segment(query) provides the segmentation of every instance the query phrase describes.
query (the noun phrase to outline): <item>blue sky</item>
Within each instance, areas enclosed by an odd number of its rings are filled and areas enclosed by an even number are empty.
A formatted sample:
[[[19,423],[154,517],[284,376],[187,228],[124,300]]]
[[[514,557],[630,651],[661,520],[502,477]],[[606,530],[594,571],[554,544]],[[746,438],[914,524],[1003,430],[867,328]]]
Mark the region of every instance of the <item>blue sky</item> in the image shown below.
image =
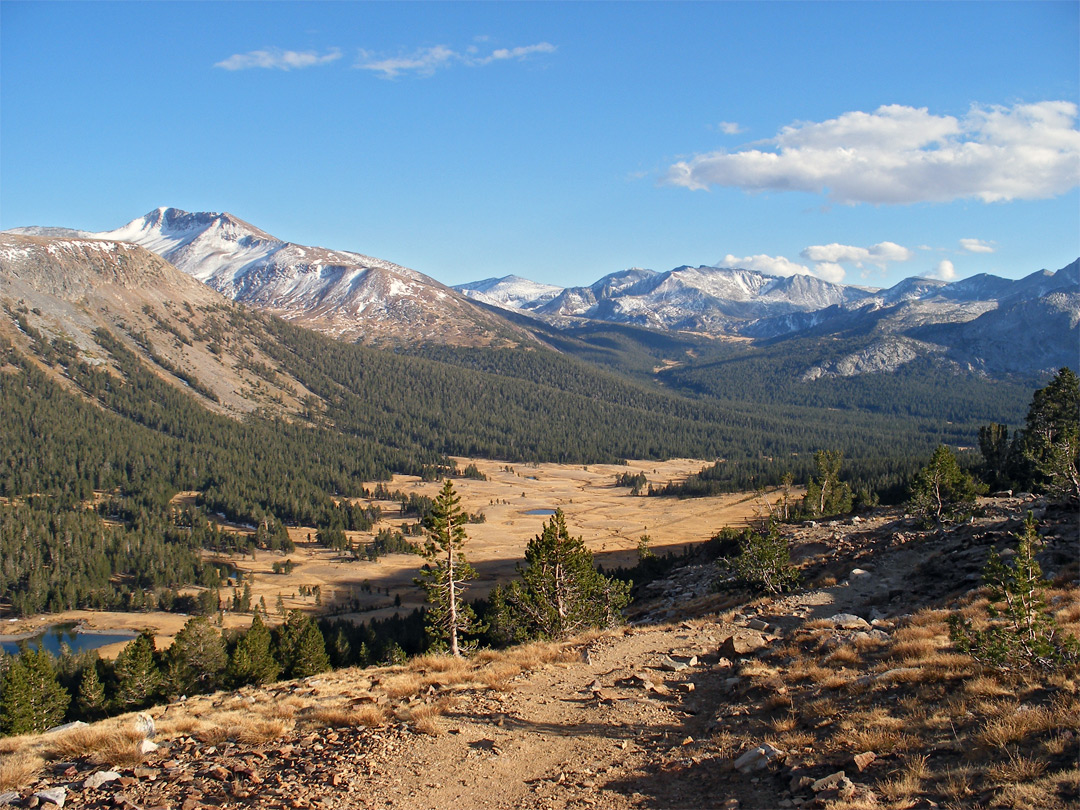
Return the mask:
[[[360,252],[397,262],[451,284],[511,273],[558,285],[586,284],[619,269],[720,263],[884,287],[912,274],[960,278],[984,271],[1015,278],[1041,268],[1057,269],[1080,256],[1079,5],[1075,2],[717,3],[40,3],[0,1],[0,227],[59,225],[97,231],[115,228],[159,206],[230,212],[286,240]]]

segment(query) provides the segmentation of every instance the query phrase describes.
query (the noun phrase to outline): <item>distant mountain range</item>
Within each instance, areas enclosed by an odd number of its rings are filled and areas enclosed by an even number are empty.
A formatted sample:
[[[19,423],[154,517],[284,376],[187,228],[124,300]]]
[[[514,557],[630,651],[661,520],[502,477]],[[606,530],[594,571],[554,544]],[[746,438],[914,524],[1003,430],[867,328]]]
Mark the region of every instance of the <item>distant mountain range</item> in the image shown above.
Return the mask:
[[[606,276],[588,286],[563,288],[510,276],[448,287],[416,271],[358,253],[299,245],[278,239],[228,213],[192,213],[162,207],[113,231],[94,233],[58,228],[19,228],[7,233],[33,237],[139,245],[232,299],[268,311],[340,339],[378,345],[509,346],[546,342],[545,329],[575,330],[583,324],[605,323],[714,339],[747,338],[758,344],[797,339],[847,338],[859,345],[843,358],[807,356],[802,379],[891,371],[922,357],[990,376],[1034,375],[1077,362],[1080,313],[1080,259],[1057,272],[1039,271],[1016,281],[983,274],[952,283],[911,277],[885,290],[839,285],[807,275],[780,277],[737,268],[683,266],[664,272],[634,268]]]
[[[716,337],[742,337],[771,342],[794,338],[860,337],[867,343],[857,352],[826,365],[808,365],[805,379],[891,371],[919,357],[937,357],[974,371],[992,375],[1041,372],[1076,363],[1080,352],[1080,259],[1056,272],[1038,271],[1016,281],[984,274],[953,282],[913,277],[881,290],[833,284],[809,275],[777,277],[746,269],[684,266],[667,272],[633,269],[607,276],[589,286],[561,289],[533,283],[515,276],[459,285],[455,289],[478,301],[528,315],[559,326],[587,319],[663,330],[688,331]]]

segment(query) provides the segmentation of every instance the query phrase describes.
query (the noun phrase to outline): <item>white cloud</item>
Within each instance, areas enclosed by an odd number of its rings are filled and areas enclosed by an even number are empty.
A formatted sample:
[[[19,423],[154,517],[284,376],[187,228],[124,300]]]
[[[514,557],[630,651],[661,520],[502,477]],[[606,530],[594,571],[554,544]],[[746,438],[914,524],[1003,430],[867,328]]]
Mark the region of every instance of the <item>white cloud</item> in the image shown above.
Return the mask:
[[[518,47],[511,49],[498,49],[492,52],[491,56],[478,58],[474,62],[481,65],[496,61],[515,60],[521,60],[535,54],[545,54],[552,53],[556,50],[555,46],[546,42],[542,42],[534,45]]]
[[[213,65],[231,71],[244,70],[254,68],[288,70],[299,69],[322,65],[335,61],[341,57],[340,50],[334,49],[321,55],[314,51],[293,51],[270,48],[272,49],[257,50],[242,54],[235,54]]]
[[[729,268],[739,268],[753,270],[772,275],[785,277],[787,276],[811,274],[809,268],[803,265],[795,263],[784,257],[780,256],[775,257],[763,254],[739,258],[731,254],[727,254],[722,261],[717,263],[716,267]]]
[[[808,246],[800,254],[803,258],[814,262],[835,264],[844,263],[853,263],[860,268],[867,264],[876,266],[884,270],[889,263],[909,261],[915,256],[913,251],[896,243],[885,241],[866,248],[834,243],[826,245]]]
[[[744,130],[738,123],[723,121],[717,125],[721,132],[728,135],[735,135],[744,132]]]
[[[815,265],[814,274],[821,279],[835,284],[839,284],[843,283],[846,273],[845,269],[839,264],[828,262],[822,262]]]
[[[1080,184],[1080,131],[1076,127],[1078,105],[1068,101],[1048,101],[1007,107],[973,107],[964,118],[931,115],[927,109],[887,104],[870,113],[854,111],[823,122],[799,122],[783,128],[776,137],[766,142],[771,150],[753,148],[731,153],[720,151],[699,155],[671,166],[665,181],[693,189],[723,186],[754,190],[820,192],[841,203],[907,204],[972,198],[987,202],[1054,197]]]
[[[994,253],[995,249],[992,244],[975,238],[963,238],[959,240],[961,246],[965,251],[973,253]]]
[[[825,280],[835,283],[841,283],[847,274],[843,264],[852,264],[863,271],[869,265],[885,271],[890,263],[908,261],[915,257],[915,252],[908,248],[890,241],[883,241],[867,248],[836,243],[810,246],[801,251],[800,257],[814,263],[813,274]]]
[[[953,263],[948,260],[942,260],[937,266],[930,276],[945,281],[952,281],[956,279],[957,275]]]
[[[418,50],[407,56],[377,59],[367,52],[361,52],[357,68],[377,72],[384,78],[392,79],[404,75],[430,76],[440,69],[456,64],[461,64],[472,67],[488,65],[496,62],[521,61],[538,54],[548,54],[556,51],[556,46],[546,42],[531,45],[497,49],[486,55],[481,55],[477,46],[470,46],[462,53],[443,45],[439,45]]]
[[[420,50],[409,56],[390,58],[363,62],[357,66],[362,69],[374,71],[382,74],[384,78],[395,78],[405,73],[413,73],[419,75],[432,75],[438,68],[446,66],[454,60],[462,58],[456,52],[442,45],[439,45]],[[360,58],[367,59],[368,55],[364,52]]]

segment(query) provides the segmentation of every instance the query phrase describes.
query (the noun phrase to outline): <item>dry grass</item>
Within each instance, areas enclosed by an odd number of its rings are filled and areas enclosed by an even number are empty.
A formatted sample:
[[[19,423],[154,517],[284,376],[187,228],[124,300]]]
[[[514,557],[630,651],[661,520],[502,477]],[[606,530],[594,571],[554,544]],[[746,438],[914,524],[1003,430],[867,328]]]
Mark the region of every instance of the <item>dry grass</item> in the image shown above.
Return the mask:
[[[1017,783],[1026,783],[1034,781],[1043,775],[1049,764],[1043,759],[1026,756],[1022,754],[1017,750],[1006,751],[1007,755],[1006,760],[992,764],[986,773],[994,783],[1002,786],[1011,785]]]
[[[859,653],[853,646],[845,645],[837,648],[825,658],[825,662],[829,665],[835,667],[844,667],[853,666],[859,664],[861,660]]]
[[[718,756],[722,758],[729,758],[735,756],[744,744],[739,736],[729,731],[724,730],[718,732],[712,736],[711,741],[713,747],[716,751]]]
[[[445,714],[447,708],[442,701],[418,706],[410,711],[409,718],[412,726],[417,732],[431,736],[439,736],[443,730],[437,719]]]
[[[977,769],[969,765],[965,765],[954,768],[946,768],[941,785],[941,790],[945,796],[955,802],[959,802],[972,796],[975,792],[974,786],[977,782],[979,774]]]
[[[293,729],[294,724],[283,719],[265,718],[247,718],[226,728],[226,738],[245,744],[253,745],[265,743],[280,739],[288,734]]]
[[[405,672],[387,679],[380,684],[380,689],[389,697],[393,699],[415,696],[422,690],[425,682],[421,674],[414,672]]]
[[[834,699],[826,697],[811,700],[802,705],[801,712],[804,716],[814,721],[822,720],[834,717],[837,714],[839,707]]]
[[[352,707],[336,707],[315,709],[306,719],[309,724],[324,727],[340,728],[345,727],[362,727],[373,728],[385,724],[387,717],[387,712],[382,708],[371,704]]]
[[[0,759],[0,791],[4,792],[21,789],[33,780],[43,769],[46,761],[38,754],[27,751],[5,753]]]
[[[793,712],[789,712],[788,714],[772,719],[769,723],[772,730],[777,733],[784,734],[791,732],[797,729],[799,724],[798,716]]]
[[[124,766],[139,764],[143,758],[139,751],[139,744],[144,736],[130,727],[101,724],[94,724],[46,736],[40,750],[43,756],[51,760],[65,760],[87,756],[97,764]]]
[[[1043,733],[1057,729],[1059,721],[1054,712],[1048,707],[1030,707],[1016,706],[1013,710],[988,720],[983,729],[977,736],[978,743],[993,748],[1001,748],[1011,743],[1022,741],[1030,735]]]
[[[803,681],[808,681],[814,684],[820,683],[826,678],[832,675],[832,670],[821,666],[809,659],[801,659],[792,663],[787,672],[787,677],[789,682],[796,683]]]
[[[507,662],[495,662],[479,670],[477,681],[485,687],[500,692],[510,692],[513,688],[513,681],[522,671],[518,665]]]
[[[988,675],[980,675],[966,680],[963,686],[964,694],[974,698],[997,697],[1013,694],[1011,690],[995,677]]]

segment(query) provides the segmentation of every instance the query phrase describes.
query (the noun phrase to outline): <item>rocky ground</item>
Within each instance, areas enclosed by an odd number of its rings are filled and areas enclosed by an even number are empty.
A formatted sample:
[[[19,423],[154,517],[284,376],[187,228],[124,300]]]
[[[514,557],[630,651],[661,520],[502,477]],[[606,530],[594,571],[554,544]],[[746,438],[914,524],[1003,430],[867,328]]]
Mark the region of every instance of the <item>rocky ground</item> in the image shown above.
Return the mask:
[[[990,546],[1007,549],[1028,508],[1043,517],[1046,546],[1040,558],[1047,575],[1076,585],[1077,516],[1020,496],[988,499],[976,520],[942,533],[922,531],[897,509],[786,530],[808,587],[783,597],[748,601],[745,595],[714,592],[715,564],[694,562],[645,587],[625,628],[566,644],[559,656],[485,683],[424,677],[423,667],[338,672],[256,690],[225,693],[155,710],[157,750],[119,766],[92,754],[54,759],[29,783],[0,797],[14,807],[229,808],[578,808],[967,807],[1028,806],[965,759],[960,736],[920,737],[917,746],[879,743],[877,751],[862,747],[858,728],[840,735],[836,719],[888,713],[898,704],[941,701],[976,677],[967,669],[943,684],[922,683],[916,697],[895,690],[901,687],[894,652],[911,615],[951,604],[977,585]],[[1075,680],[1056,681],[1073,702],[1046,730],[1039,776],[1064,774],[1039,794],[1047,806],[1077,806],[1076,740],[1068,726],[1076,719]],[[246,705],[303,707],[283,733],[266,740],[247,733],[209,732],[195,720]],[[312,706],[333,705],[381,709],[385,721],[370,727],[352,721],[300,723]],[[409,672],[420,676],[421,688],[410,694],[392,686]],[[922,781],[906,791],[898,780],[915,769],[911,761],[922,762]],[[1024,701],[1049,703],[1055,698],[1040,684]],[[1055,596],[1062,610],[1077,601],[1074,587]],[[967,783],[946,782],[944,774],[968,773]],[[797,672],[812,665],[826,674],[817,679]],[[844,665],[836,665],[838,647],[852,650]],[[976,717],[969,726],[985,736],[986,723]],[[809,664],[798,650],[814,650]]]

